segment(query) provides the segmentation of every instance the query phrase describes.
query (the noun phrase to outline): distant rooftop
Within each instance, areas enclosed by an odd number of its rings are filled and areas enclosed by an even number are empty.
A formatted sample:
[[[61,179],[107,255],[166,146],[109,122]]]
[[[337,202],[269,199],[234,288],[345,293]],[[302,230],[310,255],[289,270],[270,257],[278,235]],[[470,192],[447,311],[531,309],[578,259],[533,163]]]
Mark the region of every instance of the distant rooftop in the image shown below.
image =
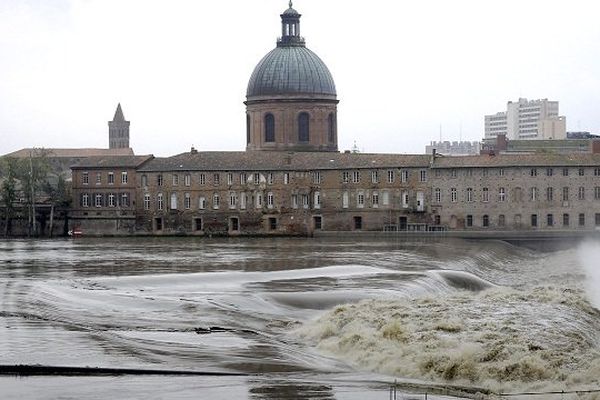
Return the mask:
[[[99,156],[133,156],[134,154],[133,149],[129,148],[107,149],[79,148],[25,148],[5,155],[6,157],[21,158],[26,158],[33,154],[42,150],[47,152],[48,156],[58,158],[79,158]]]
[[[228,152],[203,152],[185,153],[166,158],[156,158],[144,164],[138,171],[143,172],[180,171],[298,171],[342,169],[389,168],[410,167],[421,167],[425,168],[429,166],[430,156],[424,155],[380,154],[356,153],[291,152],[269,152],[267,158],[262,151]]]
[[[87,157],[75,165],[72,166],[73,169],[78,168],[137,168],[155,157],[152,155],[130,156],[112,156],[107,156]]]
[[[589,133],[591,132],[585,131],[580,131],[576,132],[567,132],[567,138],[570,139],[593,139],[600,138],[600,135]]]
[[[584,153],[561,154],[549,153],[524,154],[514,153],[509,154],[468,156],[446,157],[437,157],[431,168],[463,168],[486,167],[544,167],[548,166],[563,167],[581,167],[590,166],[597,167],[600,163],[600,154]]]

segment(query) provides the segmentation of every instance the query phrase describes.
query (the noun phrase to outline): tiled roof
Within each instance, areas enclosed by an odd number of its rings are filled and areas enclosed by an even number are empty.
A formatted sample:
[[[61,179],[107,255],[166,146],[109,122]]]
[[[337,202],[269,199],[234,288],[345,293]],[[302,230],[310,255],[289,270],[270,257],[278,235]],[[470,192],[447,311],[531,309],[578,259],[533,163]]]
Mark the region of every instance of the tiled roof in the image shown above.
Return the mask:
[[[185,153],[166,158],[155,158],[141,167],[138,171],[145,172],[172,171],[232,171],[236,170],[259,171],[290,170],[302,171],[308,170],[387,168],[410,167],[425,168],[429,166],[430,156],[424,155],[379,154],[320,152],[295,152],[247,151],[243,152],[211,152]]]
[[[141,166],[145,162],[152,159],[153,155],[145,155],[141,156],[117,156],[95,157],[89,157],[82,160],[77,164],[72,166],[71,169],[96,168],[136,168]]]
[[[140,172],[185,171],[273,171],[281,170],[298,171],[344,169],[405,168],[430,168],[431,155],[382,154],[321,152],[286,152],[254,151],[224,152],[188,152],[170,157],[156,158],[152,156],[121,156],[91,157],[83,160],[73,168],[98,168],[121,167],[137,168]],[[436,157],[432,168],[448,168],[507,167],[518,166],[524,167],[569,166],[600,166],[600,154],[576,153],[567,155],[555,154],[511,154],[444,157]]]
[[[29,157],[31,153],[35,154],[41,150],[45,151],[49,157],[62,158],[78,158],[98,156],[133,156],[135,152],[130,148],[108,149],[81,148],[79,149],[74,148],[72,149],[48,148],[43,149],[37,148],[25,148],[5,155],[6,157],[21,158],[25,158]]]
[[[565,166],[596,166],[600,167],[600,154],[584,153],[560,154],[547,154],[537,153],[535,154],[511,154],[489,155],[464,156],[450,157],[436,157],[435,161],[431,168],[459,168],[482,167],[510,167],[514,166],[527,167],[539,167],[554,166],[558,167]]]

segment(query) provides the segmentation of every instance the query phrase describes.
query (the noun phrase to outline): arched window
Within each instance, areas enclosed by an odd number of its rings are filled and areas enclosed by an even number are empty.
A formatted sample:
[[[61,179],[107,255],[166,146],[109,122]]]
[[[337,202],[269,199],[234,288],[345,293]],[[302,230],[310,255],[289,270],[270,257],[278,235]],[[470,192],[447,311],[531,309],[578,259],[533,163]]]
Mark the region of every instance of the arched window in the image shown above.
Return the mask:
[[[269,113],[265,115],[264,120],[265,138],[265,142],[274,142],[275,140],[275,120],[273,114]]]
[[[330,113],[328,117],[328,140],[331,144],[335,142],[335,117],[334,113]]]
[[[247,144],[250,144],[250,135],[251,119],[249,114],[247,114],[247,118],[246,122],[247,126],[246,125],[247,131]]]
[[[298,140],[301,142],[309,142],[309,114],[305,112],[303,112],[299,114],[298,119]]]

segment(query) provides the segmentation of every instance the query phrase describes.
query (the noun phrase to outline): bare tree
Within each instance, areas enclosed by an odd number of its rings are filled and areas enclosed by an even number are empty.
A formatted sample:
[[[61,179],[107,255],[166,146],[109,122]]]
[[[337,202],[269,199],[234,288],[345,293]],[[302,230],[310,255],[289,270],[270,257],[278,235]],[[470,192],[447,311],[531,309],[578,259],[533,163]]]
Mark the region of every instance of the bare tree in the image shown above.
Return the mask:
[[[18,169],[24,192],[26,204],[28,208],[29,230],[29,235],[38,236],[38,231],[36,217],[36,203],[38,200],[37,194],[45,183],[47,179],[47,175],[50,169],[47,150],[34,148],[30,152],[29,157],[25,165]]]
[[[3,157],[5,158],[0,159],[0,170],[2,171],[3,179],[0,191],[4,208],[4,214],[5,221],[4,234],[5,238],[9,235],[13,217],[15,210],[14,204],[17,196],[16,187],[16,179],[18,168],[18,160],[13,158]]]
[[[65,208],[69,206],[71,202],[71,197],[68,192],[66,183],[63,177],[59,173],[58,178],[55,187],[48,181],[46,181],[43,187],[44,192],[48,195],[51,204],[50,219],[49,233],[49,237],[52,237],[53,234],[54,218],[56,208]]]

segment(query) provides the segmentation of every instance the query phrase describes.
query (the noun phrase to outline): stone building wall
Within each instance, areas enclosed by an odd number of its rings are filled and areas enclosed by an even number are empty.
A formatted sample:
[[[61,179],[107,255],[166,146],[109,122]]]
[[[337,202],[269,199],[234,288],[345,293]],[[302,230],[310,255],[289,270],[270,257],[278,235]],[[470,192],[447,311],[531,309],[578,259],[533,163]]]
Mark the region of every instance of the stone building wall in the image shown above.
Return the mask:
[[[446,168],[434,170],[431,184],[432,212],[440,216],[442,225],[446,225],[452,230],[460,229],[475,230],[594,230],[600,223],[600,188],[600,169],[592,167],[530,166],[510,167]],[[441,195],[441,202],[435,193],[439,188]],[[472,189],[472,196],[469,200],[468,189]],[[456,189],[456,199],[451,193]],[[550,187],[551,197],[548,196]]]
[[[261,152],[239,152],[203,153],[193,152],[150,162],[142,168],[133,169],[130,189],[135,197],[127,210],[102,207],[79,207],[81,191],[90,189],[79,184],[81,169],[75,169],[73,223],[87,223],[90,231],[130,234],[185,235],[310,235],[317,231],[376,231],[395,230],[416,231],[437,230],[466,231],[591,231],[600,228],[600,156],[590,154],[568,155],[525,155],[446,157],[325,153],[294,153],[272,152],[266,160]],[[114,189],[100,185],[105,194]],[[91,178],[93,169],[87,168]],[[548,198],[549,187],[553,198]]]
[[[426,212],[429,199],[427,181],[421,182],[421,168],[387,168],[381,169],[317,170],[309,171],[198,171],[152,172],[141,173],[137,180],[140,184],[136,200],[137,230],[162,234],[273,234],[302,235],[311,234],[315,229],[330,230],[370,230],[397,229],[401,215],[405,217],[407,224],[433,224]],[[423,193],[422,207],[417,207],[417,193]],[[355,173],[361,174],[358,182],[352,181]],[[406,180],[402,181],[403,171],[408,174]],[[392,180],[388,182],[388,172],[392,173]],[[162,194],[162,209],[158,202]],[[361,218],[360,224],[355,223],[357,217]],[[409,199],[403,202],[403,193]],[[373,172],[378,177],[374,182]],[[246,177],[243,184],[240,177]]]

